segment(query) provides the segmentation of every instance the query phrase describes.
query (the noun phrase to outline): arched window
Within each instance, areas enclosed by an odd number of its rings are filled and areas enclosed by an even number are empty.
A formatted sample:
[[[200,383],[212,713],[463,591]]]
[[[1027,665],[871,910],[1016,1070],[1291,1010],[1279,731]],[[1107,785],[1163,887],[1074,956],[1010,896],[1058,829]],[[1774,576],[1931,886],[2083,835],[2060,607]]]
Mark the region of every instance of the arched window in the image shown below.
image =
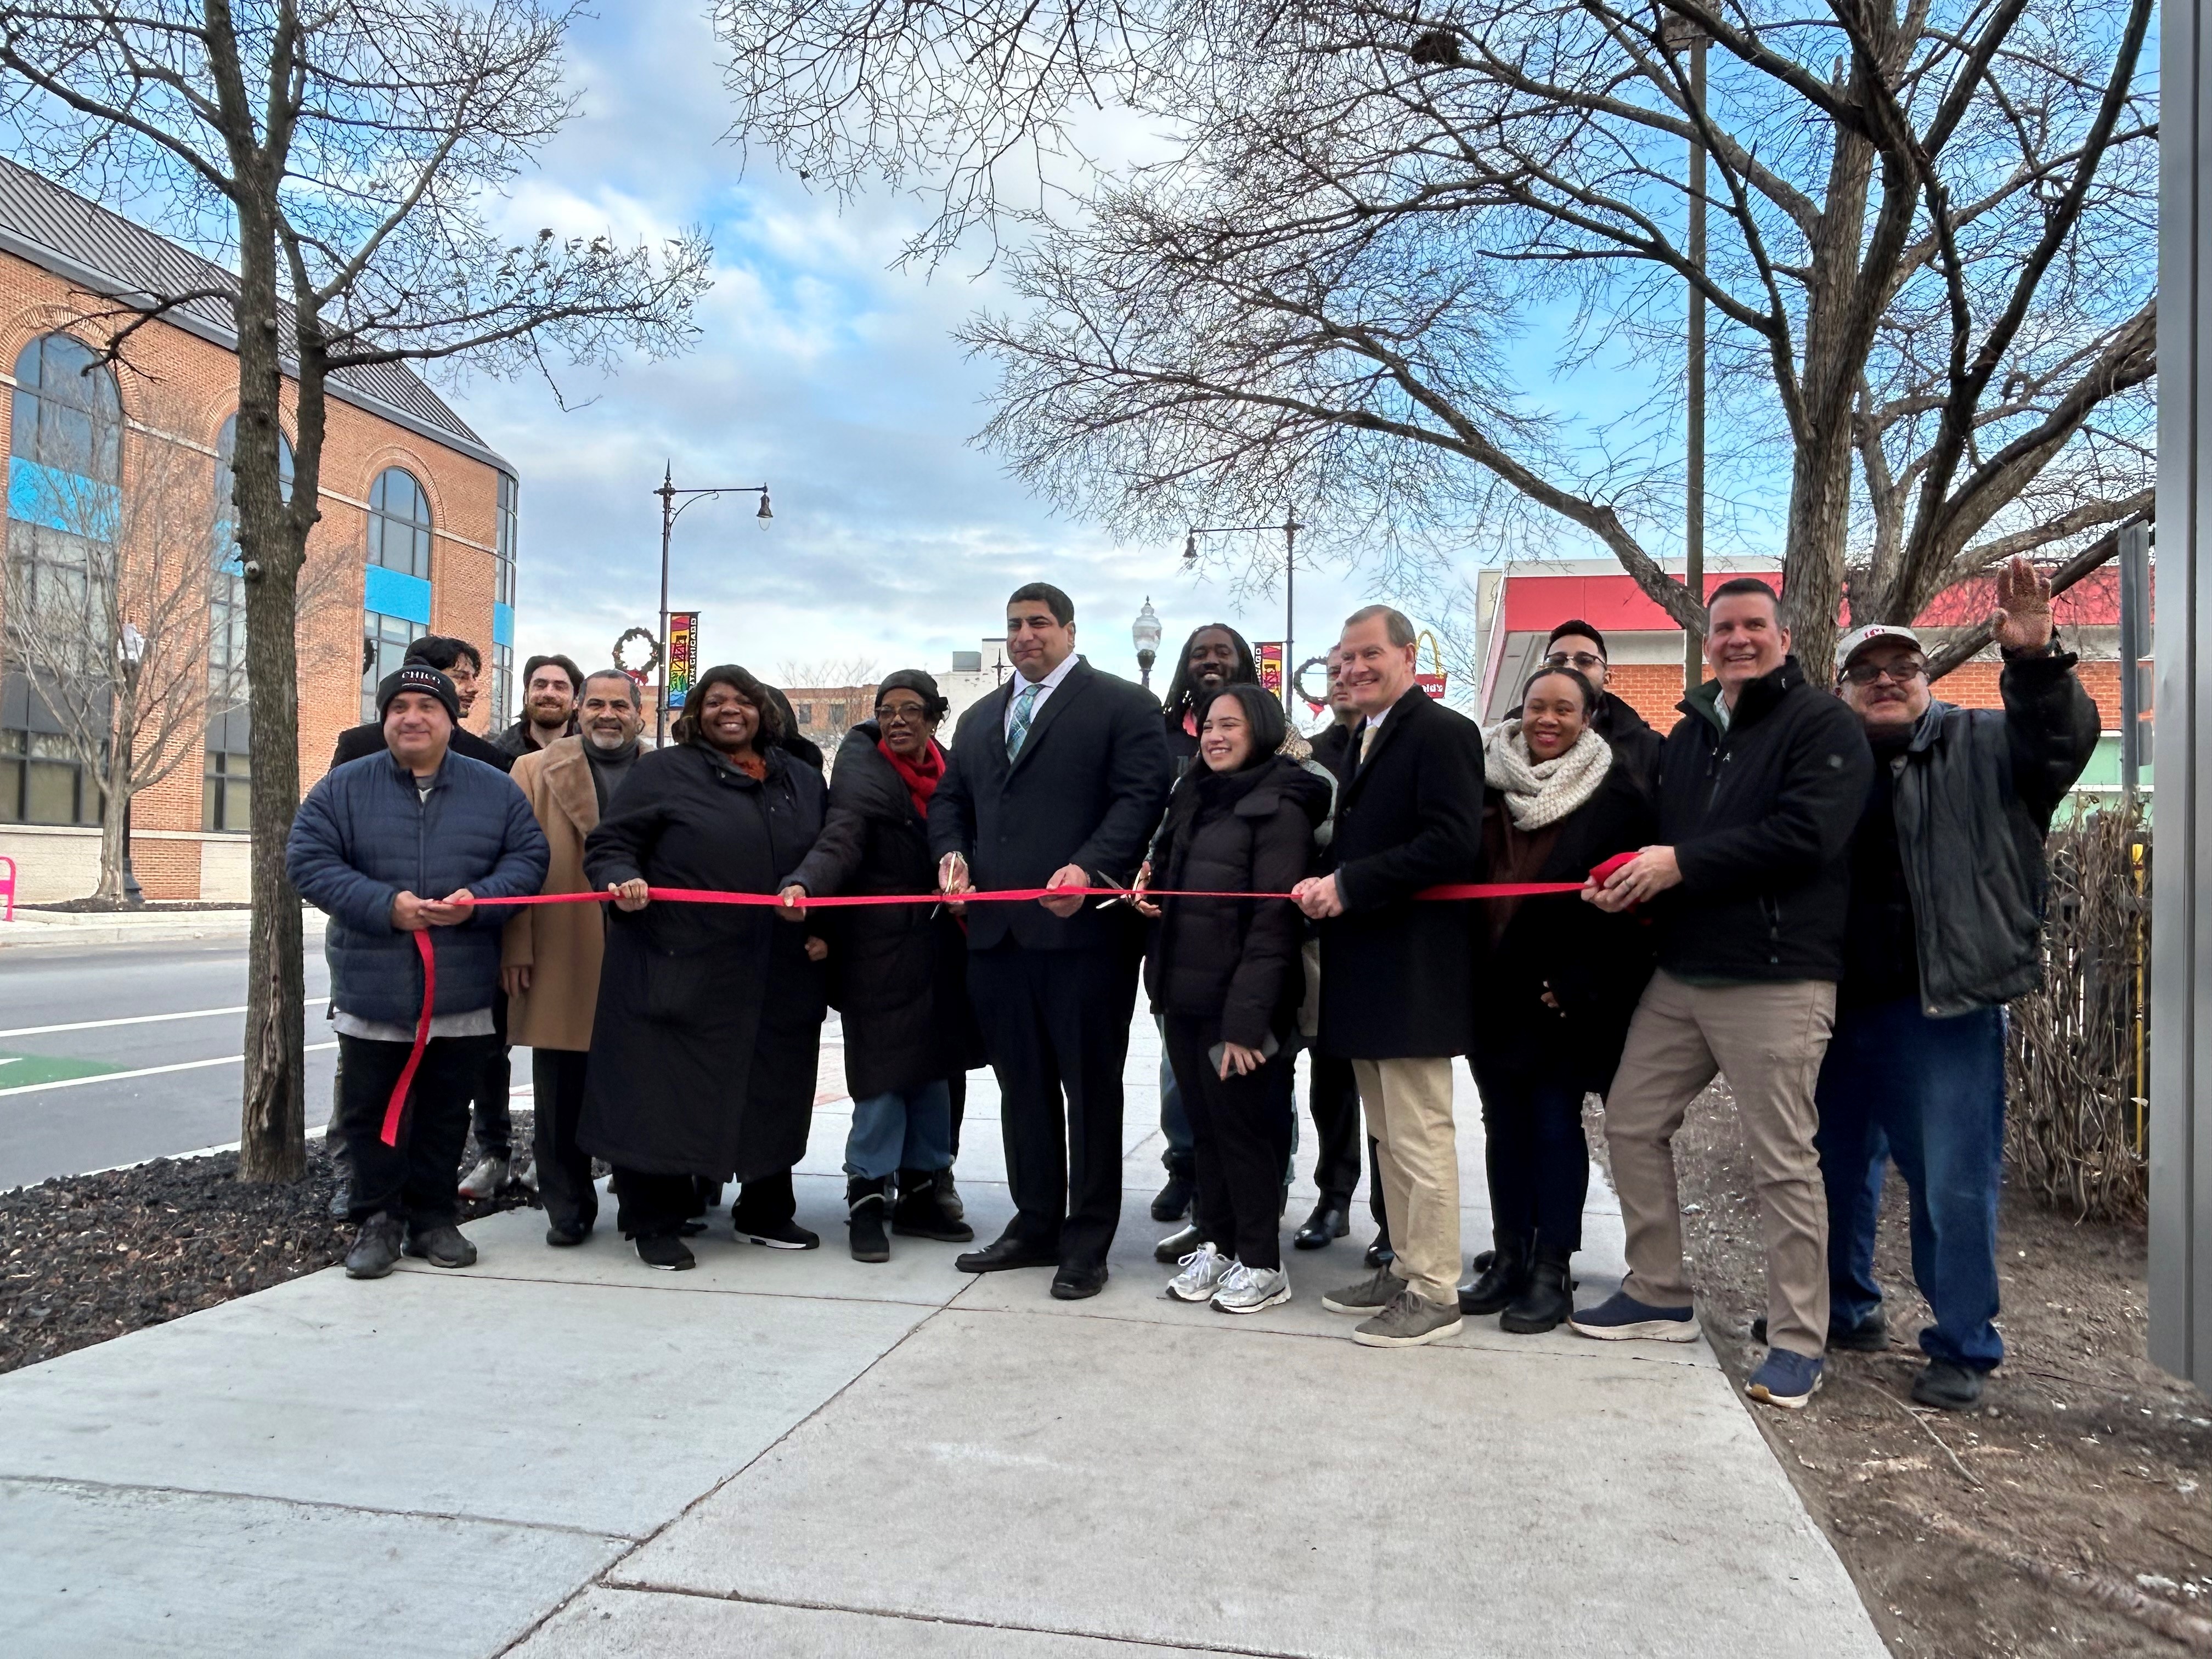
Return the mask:
[[[95,673],[91,653],[111,651],[122,422],[114,376],[88,346],[59,333],[31,341],[15,360],[10,435],[5,605],[12,627],[35,627],[48,641],[66,641],[86,658],[77,667]],[[11,660],[0,678],[0,822],[88,823],[98,822],[100,803],[97,781],[84,773],[33,677]]]
[[[237,416],[231,416],[218,434],[213,495],[214,518],[207,660],[210,691],[204,749],[203,829],[219,831],[244,831],[249,827],[250,732],[247,711],[246,595],[238,545],[233,464],[237,434]],[[292,496],[295,459],[288,439],[279,431],[280,490],[286,501]]]
[[[368,556],[371,562],[426,580],[431,576],[432,515],[427,496],[416,479],[402,468],[388,468],[379,475],[371,489]]]

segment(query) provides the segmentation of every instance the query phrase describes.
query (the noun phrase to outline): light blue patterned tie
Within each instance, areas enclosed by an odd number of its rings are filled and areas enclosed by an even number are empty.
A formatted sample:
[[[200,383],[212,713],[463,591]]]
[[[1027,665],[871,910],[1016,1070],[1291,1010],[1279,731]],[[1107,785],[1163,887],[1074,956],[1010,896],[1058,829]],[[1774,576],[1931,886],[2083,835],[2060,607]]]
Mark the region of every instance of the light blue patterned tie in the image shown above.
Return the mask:
[[[1023,687],[1016,700],[1012,718],[1006,737],[1007,754],[1010,763],[1017,758],[1029,734],[1035,708],[1042,692],[1042,684],[1031,684]]]

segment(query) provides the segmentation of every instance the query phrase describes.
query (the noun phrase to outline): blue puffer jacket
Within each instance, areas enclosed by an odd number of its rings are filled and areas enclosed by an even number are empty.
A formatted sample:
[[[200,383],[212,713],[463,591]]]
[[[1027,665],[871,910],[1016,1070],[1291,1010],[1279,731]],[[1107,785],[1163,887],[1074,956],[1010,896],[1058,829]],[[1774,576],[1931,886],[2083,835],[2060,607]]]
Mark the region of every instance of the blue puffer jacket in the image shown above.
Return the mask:
[[[304,897],[330,915],[325,946],[334,1005],[360,1019],[414,1025],[422,1000],[421,966],[415,942],[390,921],[392,902],[401,890],[436,900],[465,887],[479,898],[536,894],[549,870],[549,847],[523,793],[509,778],[488,764],[450,752],[422,799],[413,775],[384,752],[336,767],[309,793],[295,818],[286,849],[289,877]],[[491,1006],[497,987],[503,928],[513,909],[480,908],[463,925],[430,929],[437,962],[436,1014],[466,1012]]]

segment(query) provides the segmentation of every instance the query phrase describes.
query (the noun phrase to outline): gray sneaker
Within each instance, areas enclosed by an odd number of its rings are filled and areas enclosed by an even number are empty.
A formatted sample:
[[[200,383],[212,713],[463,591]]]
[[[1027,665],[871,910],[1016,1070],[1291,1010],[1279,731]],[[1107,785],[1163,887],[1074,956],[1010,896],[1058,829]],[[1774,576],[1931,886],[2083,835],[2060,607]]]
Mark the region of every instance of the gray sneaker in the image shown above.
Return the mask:
[[[1167,1287],[1169,1296],[1187,1303],[1208,1303],[1236,1265],[1233,1259],[1223,1254],[1212,1243],[1201,1243],[1196,1249],[1178,1258],[1181,1271],[1171,1279]]]
[[[1230,1314],[1252,1314],[1291,1300],[1293,1293],[1283,1269],[1254,1269],[1239,1262],[1230,1268],[1210,1304],[1217,1311]]]
[[[459,1184],[459,1197],[468,1201],[483,1201],[491,1199],[507,1181],[509,1171],[508,1161],[505,1158],[488,1156],[479,1160]]]
[[[1462,1329],[1463,1322],[1455,1300],[1449,1304],[1432,1302],[1407,1287],[1404,1287],[1387,1308],[1354,1328],[1353,1340],[1363,1346],[1389,1347],[1422,1346],[1454,1335]]]
[[[425,1260],[436,1267],[451,1269],[472,1266],[477,1259],[477,1249],[450,1223],[441,1223],[418,1229],[410,1228],[404,1246],[404,1254],[410,1257]]]
[[[1322,1298],[1322,1305],[1328,1311],[1351,1316],[1370,1316],[1381,1313],[1405,1287],[1405,1281],[1395,1275],[1386,1263],[1368,1278],[1346,1288],[1326,1294]]]
[[[399,1218],[380,1211],[363,1222],[356,1241],[343,1261],[346,1276],[356,1279],[378,1279],[389,1274],[400,1256],[403,1243],[403,1224]]]

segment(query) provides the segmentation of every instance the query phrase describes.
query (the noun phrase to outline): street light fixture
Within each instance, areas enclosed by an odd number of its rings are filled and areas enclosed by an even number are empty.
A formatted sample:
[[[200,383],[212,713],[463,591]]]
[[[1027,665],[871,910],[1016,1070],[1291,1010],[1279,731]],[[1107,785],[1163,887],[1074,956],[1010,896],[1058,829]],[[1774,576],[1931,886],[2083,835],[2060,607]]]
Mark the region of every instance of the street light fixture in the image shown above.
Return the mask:
[[[1132,636],[1140,672],[1140,684],[1149,690],[1151,672],[1157,659],[1158,651],[1163,637],[1162,625],[1147,595],[1132,628]]]
[[[1285,538],[1285,632],[1282,658],[1286,669],[1282,693],[1286,709],[1291,708],[1293,692],[1289,682],[1288,665],[1296,660],[1293,650],[1295,545],[1297,534],[1305,527],[1291,515],[1280,524],[1233,526],[1192,527],[1187,533],[1183,558],[1187,568],[1195,568],[1200,558],[1198,537],[1237,533],[1281,533]]]
[[[121,628],[116,647],[124,672],[124,703],[118,721],[121,751],[120,775],[123,788],[121,842],[123,899],[127,908],[143,908],[144,894],[136,876],[131,855],[131,811],[133,794],[130,781],[135,766],[134,744],[138,679],[147,645],[146,638],[135,624],[126,622]]]
[[[756,517],[763,529],[773,518],[768,485],[679,489],[672,485],[672,464],[665,463],[663,483],[653,492],[661,499],[661,517],[659,653],[660,663],[660,684],[656,695],[655,728],[656,745],[665,742],[667,719],[667,642],[669,611],[668,592],[671,537],[674,521],[690,506],[700,500],[728,493],[756,493],[761,497]],[[678,496],[688,497],[680,507],[674,504]]]

